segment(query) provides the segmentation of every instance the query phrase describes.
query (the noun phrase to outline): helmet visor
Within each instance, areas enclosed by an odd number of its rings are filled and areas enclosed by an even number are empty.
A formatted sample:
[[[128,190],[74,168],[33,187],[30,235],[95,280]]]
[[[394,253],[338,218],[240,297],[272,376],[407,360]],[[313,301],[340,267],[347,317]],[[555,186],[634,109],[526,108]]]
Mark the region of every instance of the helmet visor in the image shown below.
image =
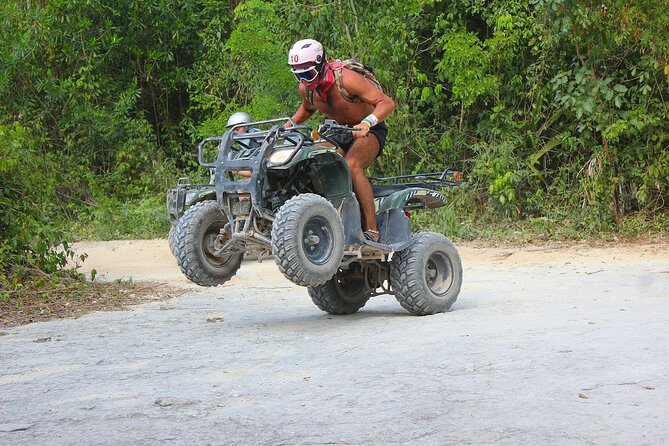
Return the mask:
[[[310,67],[302,69],[291,68],[291,71],[299,82],[303,81],[307,82],[311,82],[317,77],[319,73],[316,65]]]

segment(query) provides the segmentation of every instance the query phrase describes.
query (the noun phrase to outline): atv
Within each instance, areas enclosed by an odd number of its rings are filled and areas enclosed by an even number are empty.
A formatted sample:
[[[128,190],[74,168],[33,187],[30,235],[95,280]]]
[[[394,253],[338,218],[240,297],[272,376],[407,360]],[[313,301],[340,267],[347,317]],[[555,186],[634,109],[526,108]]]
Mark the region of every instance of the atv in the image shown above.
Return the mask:
[[[322,310],[331,314],[351,314],[362,308],[371,296],[391,293],[407,311],[416,315],[426,315],[447,311],[456,300],[462,284],[462,264],[457,250],[450,240],[440,234],[427,232],[411,235],[410,212],[445,206],[445,197],[435,189],[460,185],[462,173],[448,169],[442,172],[381,178],[371,177],[380,238],[377,243],[366,239],[361,228],[360,208],[353,190],[348,166],[331,138],[338,132],[350,132],[355,130],[327,119],[316,131],[302,125],[283,126],[291,119],[281,118],[234,126],[222,136],[206,138],[198,144],[199,165],[213,170],[213,189],[216,199],[194,199],[180,217],[190,190],[193,197],[208,197],[209,185],[187,185],[168,193],[168,208],[176,220],[171,247],[181,270],[189,280],[202,286],[218,286],[230,280],[239,270],[245,251],[261,252],[261,258],[273,255],[279,270],[293,283],[306,287],[314,303]],[[206,147],[216,144],[215,160],[205,160]],[[249,125],[260,130],[250,133],[236,133],[234,128]],[[246,177],[240,178],[239,172],[246,172]]]

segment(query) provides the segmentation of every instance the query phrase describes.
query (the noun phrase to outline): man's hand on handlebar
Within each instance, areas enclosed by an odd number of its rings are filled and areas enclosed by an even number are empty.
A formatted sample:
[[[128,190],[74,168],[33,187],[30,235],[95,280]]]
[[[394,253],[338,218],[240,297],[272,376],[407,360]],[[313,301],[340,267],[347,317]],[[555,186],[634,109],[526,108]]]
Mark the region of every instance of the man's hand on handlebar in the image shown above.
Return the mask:
[[[356,138],[364,137],[369,134],[370,128],[366,123],[360,123],[354,127],[350,127],[346,125],[342,125],[337,123],[333,120],[325,120],[325,123],[319,126],[319,133],[326,135],[330,135],[337,131],[349,132]]]
[[[369,134],[370,128],[370,127],[367,123],[363,122],[361,122],[352,129],[352,134],[354,138],[360,138],[365,137]]]

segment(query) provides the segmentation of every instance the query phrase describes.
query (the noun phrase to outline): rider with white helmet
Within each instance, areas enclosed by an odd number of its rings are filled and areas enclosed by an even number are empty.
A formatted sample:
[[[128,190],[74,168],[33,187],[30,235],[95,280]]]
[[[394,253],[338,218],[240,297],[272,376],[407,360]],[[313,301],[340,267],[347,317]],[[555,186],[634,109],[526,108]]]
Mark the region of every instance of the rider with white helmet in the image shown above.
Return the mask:
[[[299,84],[298,89],[302,99],[302,103],[292,118],[293,123],[300,124],[307,120],[317,111],[341,124],[360,129],[352,132],[352,138],[344,136],[337,140],[340,151],[345,157],[350,171],[354,190],[361,207],[365,235],[375,242],[379,239],[371,185],[365,174],[365,170],[382,151],[388,130],[384,121],[396,107],[394,101],[359,73],[340,64],[336,65],[327,61],[323,44],[313,39],[304,39],[296,42],[290,49],[288,56],[288,63]],[[342,91],[346,91],[346,97],[342,96]]]
[[[326,61],[324,48],[321,43],[313,39],[304,39],[297,42],[291,47],[288,57],[288,63],[291,67],[291,72],[296,76],[297,80],[310,87],[317,87],[319,75],[322,75],[324,66]]]
[[[247,125],[243,126],[233,127],[240,124],[250,124],[252,120],[251,116],[245,112],[234,112],[228,119],[226,126],[229,128],[234,127],[233,132],[238,133],[249,133],[258,131],[256,129]],[[238,142],[250,147],[258,143],[249,139],[242,139]],[[250,177],[251,173],[250,171],[233,171],[233,173],[238,174],[246,178]]]
[[[244,123],[249,123],[252,121],[251,117],[248,113],[244,112],[237,112],[232,114],[229,118],[227,122],[226,127],[232,127],[232,126]],[[244,128],[246,127],[241,127]]]

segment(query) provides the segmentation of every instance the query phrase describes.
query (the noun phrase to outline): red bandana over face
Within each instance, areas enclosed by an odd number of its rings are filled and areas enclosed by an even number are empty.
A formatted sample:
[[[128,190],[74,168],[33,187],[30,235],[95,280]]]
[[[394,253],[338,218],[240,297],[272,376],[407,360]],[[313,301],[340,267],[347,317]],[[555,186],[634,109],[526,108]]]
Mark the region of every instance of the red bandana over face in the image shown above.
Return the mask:
[[[324,72],[321,76],[318,76],[317,80],[310,83],[304,83],[307,89],[313,91],[314,95],[322,101],[326,101],[327,97],[326,93],[329,88],[334,82],[334,74],[329,63],[325,63],[323,68]]]

